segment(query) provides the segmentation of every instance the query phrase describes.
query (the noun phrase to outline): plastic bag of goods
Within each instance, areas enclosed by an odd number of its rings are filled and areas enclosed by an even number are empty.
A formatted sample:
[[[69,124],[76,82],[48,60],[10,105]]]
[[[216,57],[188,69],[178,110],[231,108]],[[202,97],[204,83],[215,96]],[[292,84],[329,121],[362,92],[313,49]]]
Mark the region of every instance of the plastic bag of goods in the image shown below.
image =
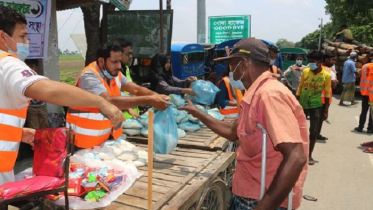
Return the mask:
[[[191,122],[195,123],[199,123],[199,119],[195,117],[190,114],[188,116],[188,120]]]
[[[196,102],[207,105],[211,105],[214,102],[216,94],[221,90],[218,88],[212,83],[208,81],[201,80],[197,80],[192,83],[191,87],[195,93],[197,95],[193,98],[195,98]]]
[[[140,135],[141,132],[140,129],[123,129],[123,133],[128,134],[128,135],[133,136]]]
[[[201,105],[197,104],[198,105],[195,105],[197,109],[201,110],[202,111],[207,114],[207,110]]]
[[[179,128],[178,129],[178,135],[179,139],[185,137],[186,135],[185,131]]]
[[[197,124],[196,124],[189,122],[184,122],[186,123],[182,123],[178,125],[178,129],[179,128],[187,132],[195,132],[200,129],[202,128]]]
[[[164,111],[160,111],[155,114],[154,119],[154,152],[158,154],[168,154],[174,150],[176,148],[178,139],[177,125],[175,121],[173,112],[171,107],[169,107]]]
[[[139,120],[135,119],[126,119],[123,124],[122,127],[125,129],[139,129],[143,128],[143,126],[140,122]]]
[[[178,107],[185,106],[185,100],[179,95],[174,94],[170,94],[169,97],[171,98],[171,102],[177,106]]]
[[[183,111],[176,110],[176,113],[175,111],[174,116],[176,123],[180,123],[184,120],[186,119],[187,122],[188,120],[188,113],[186,111],[182,110]]]
[[[145,128],[145,127],[140,130],[142,136],[147,137],[148,137],[148,128]]]
[[[213,108],[215,109],[211,109],[207,111],[208,114],[214,118],[219,120],[223,120],[224,119],[224,115],[221,114],[217,108]]]

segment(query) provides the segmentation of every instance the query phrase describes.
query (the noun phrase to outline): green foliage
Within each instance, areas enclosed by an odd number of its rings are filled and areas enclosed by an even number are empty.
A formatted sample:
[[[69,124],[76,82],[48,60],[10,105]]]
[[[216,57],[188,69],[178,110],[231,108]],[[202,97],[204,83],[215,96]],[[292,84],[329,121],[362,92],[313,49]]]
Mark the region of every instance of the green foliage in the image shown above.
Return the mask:
[[[61,78],[61,82],[66,83],[71,85],[75,85],[76,81],[76,79],[70,76],[65,77]]]
[[[330,29],[335,33],[341,30],[340,29],[341,25],[346,24],[353,34],[355,40],[362,42],[369,45],[373,45],[373,25],[372,21],[373,13],[373,1],[361,0],[326,0],[327,5],[326,8],[326,12],[331,15],[332,23]]]
[[[59,55],[59,60],[62,61],[82,61],[84,60],[82,56],[80,55],[61,55],[60,57]]]
[[[296,47],[305,48],[303,49],[312,50],[318,49],[319,40],[320,30],[317,30],[309,34],[302,38],[302,40],[298,43],[297,43]]]
[[[295,45],[295,43],[287,40],[283,38],[279,39],[276,43],[277,47],[281,48],[286,47],[294,47]]]

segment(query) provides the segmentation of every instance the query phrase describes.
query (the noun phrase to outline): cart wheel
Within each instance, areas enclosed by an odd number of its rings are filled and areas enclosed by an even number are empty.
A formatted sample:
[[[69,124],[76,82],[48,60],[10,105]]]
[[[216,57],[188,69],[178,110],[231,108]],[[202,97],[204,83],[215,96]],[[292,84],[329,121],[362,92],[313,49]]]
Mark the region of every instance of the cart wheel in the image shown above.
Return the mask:
[[[210,209],[219,210],[225,210],[227,207],[230,198],[228,194],[229,194],[226,187],[224,182],[219,178],[218,178],[208,187],[206,187],[203,191],[199,200],[196,207],[197,210],[212,210]]]

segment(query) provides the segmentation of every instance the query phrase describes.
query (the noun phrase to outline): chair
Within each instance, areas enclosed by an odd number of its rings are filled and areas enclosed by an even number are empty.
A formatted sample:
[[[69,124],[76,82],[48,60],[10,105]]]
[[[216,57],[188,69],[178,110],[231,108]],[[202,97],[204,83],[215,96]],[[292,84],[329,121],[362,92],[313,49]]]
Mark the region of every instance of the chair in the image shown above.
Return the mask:
[[[35,134],[34,149],[34,154],[33,173],[35,177],[28,179],[7,183],[0,185],[0,210],[4,209],[8,209],[8,205],[20,201],[29,201],[36,198],[41,198],[46,195],[64,192],[65,200],[65,209],[69,209],[68,192],[68,183],[69,173],[70,157],[74,149],[75,136],[72,130],[64,128],[48,128],[37,130]]]

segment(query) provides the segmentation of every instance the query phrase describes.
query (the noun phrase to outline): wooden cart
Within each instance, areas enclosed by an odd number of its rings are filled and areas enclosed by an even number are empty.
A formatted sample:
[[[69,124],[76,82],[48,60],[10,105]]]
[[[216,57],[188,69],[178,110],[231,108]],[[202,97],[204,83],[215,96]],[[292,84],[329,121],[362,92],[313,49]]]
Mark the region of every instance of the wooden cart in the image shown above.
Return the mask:
[[[153,210],[166,210],[185,209],[189,210],[196,209],[211,209],[222,210],[226,209],[231,195],[229,187],[233,173],[231,171],[235,157],[234,152],[226,151],[229,141],[217,135],[207,128],[204,128],[194,133],[188,133],[186,137],[182,138],[178,141],[178,148],[169,155],[154,155],[153,183]],[[105,209],[109,210],[130,209],[147,209],[147,167],[140,167],[139,169],[144,175],[135,182],[134,185],[109,206]],[[133,142],[140,147],[146,148],[147,142],[147,138],[137,136],[133,137],[127,137],[129,141]]]

